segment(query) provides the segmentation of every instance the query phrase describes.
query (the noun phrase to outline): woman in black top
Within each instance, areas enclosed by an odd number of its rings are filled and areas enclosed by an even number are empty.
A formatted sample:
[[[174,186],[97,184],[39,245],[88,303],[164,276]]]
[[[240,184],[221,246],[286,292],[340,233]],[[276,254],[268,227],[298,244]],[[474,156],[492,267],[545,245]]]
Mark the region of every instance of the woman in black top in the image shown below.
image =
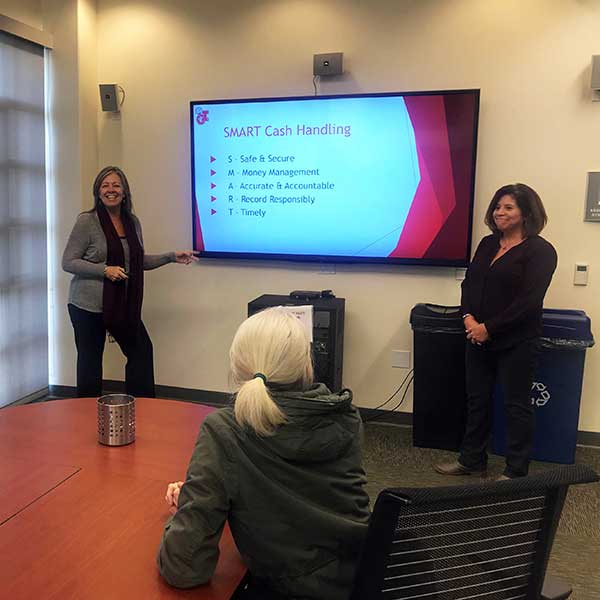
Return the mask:
[[[557,255],[552,245],[538,235],[548,220],[539,195],[526,184],[512,184],[501,187],[494,195],[485,215],[485,222],[493,233],[480,242],[463,282],[461,304],[468,343],[466,350],[467,423],[459,458],[452,463],[436,465],[436,472],[449,475],[484,474],[487,467],[487,448],[492,422],[492,396],[497,379],[503,387],[507,434],[506,467],[501,479],[527,475],[534,431],[534,412],[530,396],[534,373],[538,339],[541,334],[543,300],[557,264]]]

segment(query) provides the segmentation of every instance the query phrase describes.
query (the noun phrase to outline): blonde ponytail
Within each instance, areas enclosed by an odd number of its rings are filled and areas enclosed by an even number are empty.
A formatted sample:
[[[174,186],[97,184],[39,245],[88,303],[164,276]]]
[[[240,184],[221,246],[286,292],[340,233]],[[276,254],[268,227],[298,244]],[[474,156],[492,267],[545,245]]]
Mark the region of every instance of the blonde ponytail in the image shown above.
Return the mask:
[[[265,382],[258,378],[254,378],[242,384],[237,393],[234,412],[236,419],[240,425],[248,425],[252,427],[259,436],[268,436],[272,434],[275,428],[282,424],[286,421],[286,416],[272,399],[267,389]]]
[[[298,319],[280,307],[273,307],[254,315],[242,323],[235,335],[230,351],[230,360],[233,379],[239,386],[236,398],[234,411],[237,422],[241,425],[249,425],[259,436],[271,436],[279,426],[286,422],[286,415],[274,401],[269,392],[268,383],[300,390],[305,389],[312,384],[313,374],[309,340],[303,327]]]

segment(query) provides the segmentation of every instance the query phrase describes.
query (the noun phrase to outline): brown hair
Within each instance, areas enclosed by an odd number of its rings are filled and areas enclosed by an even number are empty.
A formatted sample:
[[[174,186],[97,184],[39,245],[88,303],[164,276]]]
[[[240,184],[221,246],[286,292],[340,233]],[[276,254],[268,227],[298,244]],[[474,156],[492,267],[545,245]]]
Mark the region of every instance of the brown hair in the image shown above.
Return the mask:
[[[133,211],[130,187],[127,178],[122,170],[115,166],[107,166],[100,171],[96,177],[93,186],[94,206],[90,212],[94,211],[102,201],[100,197],[100,187],[104,178],[111,173],[114,173],[118,175],[121,181],[123,193],[123,198],[121,206],[127,213],[131,214]]]
[[[520,183],[504,185],[496,191],[489,205],[485,215],[484,221],[491,231],[495,233],[499,231],[494,221],[493,213],[499,201],[503,196],[507,195],[514,199],[522,214],[523,220],[523,228],[525,236],[527,237],[539,234],[547,223],[547,216],[542,202],[540,197],[535,190],[525,184]]]

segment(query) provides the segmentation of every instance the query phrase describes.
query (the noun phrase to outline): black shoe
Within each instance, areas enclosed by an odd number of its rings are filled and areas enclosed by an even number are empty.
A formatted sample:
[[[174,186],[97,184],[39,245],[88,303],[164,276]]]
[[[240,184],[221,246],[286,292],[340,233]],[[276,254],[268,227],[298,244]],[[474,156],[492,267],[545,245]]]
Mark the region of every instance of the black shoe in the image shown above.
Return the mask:
[[[435,471],[443,475],[459,476],[470,475],[485,477],[487,473],[487,469],[471,469],[463,465],[457,460],[451,462],[434,465]]]

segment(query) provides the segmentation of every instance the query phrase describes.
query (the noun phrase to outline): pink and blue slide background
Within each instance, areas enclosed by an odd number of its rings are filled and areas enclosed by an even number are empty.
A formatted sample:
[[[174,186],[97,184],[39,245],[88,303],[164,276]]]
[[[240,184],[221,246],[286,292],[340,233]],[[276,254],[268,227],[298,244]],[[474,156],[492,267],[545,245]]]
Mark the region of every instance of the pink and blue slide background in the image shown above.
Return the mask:
[[[203,252],[259,254],[443,260],[447,261],[468,259],[476,102],[474,93],[373,97],[243,103],[204,104],[209,120],[192,126],[194,165],[194,227],[195,249]],[[275,184],[326,182],[335,185],[331,190],[241,190],[240,184],[262,182]],[[297,125],[320,126],[351,126],[351,135],[297,135]],[[294,163],[242,162],[242,157],[263,155],[268,162],[268,155],[294,156]],[[268,174],[271,169],[318,169],[318,175],[288,177]],[[225,137],[224,127],[240,127],[257,126],[258,136]],[[314,201],[281,204],[270,197],[309,197]],[[286,136],[266,136],[267,126],[282,128],[289,126]],[[265,202],[242,202],[242,196],[266,197]]]

